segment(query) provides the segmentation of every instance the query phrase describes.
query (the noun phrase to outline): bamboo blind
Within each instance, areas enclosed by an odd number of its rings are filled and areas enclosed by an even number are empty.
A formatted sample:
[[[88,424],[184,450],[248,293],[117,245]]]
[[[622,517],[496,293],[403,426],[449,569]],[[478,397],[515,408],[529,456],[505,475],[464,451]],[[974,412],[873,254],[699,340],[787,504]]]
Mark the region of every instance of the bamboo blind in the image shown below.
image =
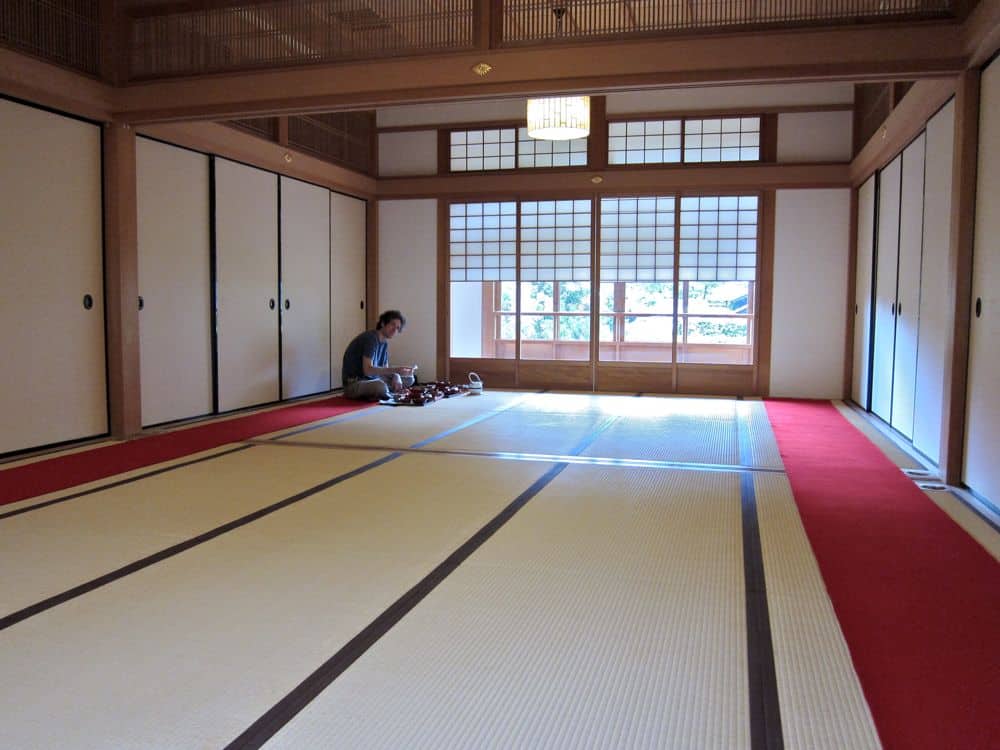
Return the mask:
[[[214,7],[159,14],[155,8],[135,13],[130,22],[130,77],[134,79],[185,75],[269,67],[325,63],[469,49],[473,46],[473,0],[274,0],[270,2],[250,2],[230,7]]]
[[[84,73],[96,76],[100,74],[100,15],[99,0],[1,0],[0,5],[0,45],[31,54]]]
[[[956,0],[628,0],[501,0],[502,46],[523,46],[544,42],[618,38],[674,32],[820,24],[871,22],[890,20],[954,17]]]

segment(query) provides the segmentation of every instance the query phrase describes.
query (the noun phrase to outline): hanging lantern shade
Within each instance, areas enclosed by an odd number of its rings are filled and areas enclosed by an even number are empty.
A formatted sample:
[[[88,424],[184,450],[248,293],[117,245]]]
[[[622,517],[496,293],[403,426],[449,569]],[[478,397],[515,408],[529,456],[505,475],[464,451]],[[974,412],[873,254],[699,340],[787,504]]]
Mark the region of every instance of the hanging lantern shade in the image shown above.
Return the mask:
[[[576,96],[572,97],[557,97],[527,100],[527,130],[530,137],[543,140],[568,140],[586,137],[590,129],[590,96]]]

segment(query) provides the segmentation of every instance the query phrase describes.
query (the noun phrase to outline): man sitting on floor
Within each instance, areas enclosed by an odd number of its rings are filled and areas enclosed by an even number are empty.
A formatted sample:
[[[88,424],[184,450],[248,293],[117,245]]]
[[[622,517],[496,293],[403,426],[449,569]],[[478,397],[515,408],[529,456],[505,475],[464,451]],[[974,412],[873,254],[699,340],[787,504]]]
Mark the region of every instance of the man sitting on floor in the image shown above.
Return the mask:
[[[413,385],[415,379],[413,375],[416,365],[395,367],[389,365],[388,341],[404,328],[406,321],[400,310],[387,310],[380,315],[375,329],[362,332],[351,341],[344,353],[342,371],[345,397],[364,400],[382,400]]]

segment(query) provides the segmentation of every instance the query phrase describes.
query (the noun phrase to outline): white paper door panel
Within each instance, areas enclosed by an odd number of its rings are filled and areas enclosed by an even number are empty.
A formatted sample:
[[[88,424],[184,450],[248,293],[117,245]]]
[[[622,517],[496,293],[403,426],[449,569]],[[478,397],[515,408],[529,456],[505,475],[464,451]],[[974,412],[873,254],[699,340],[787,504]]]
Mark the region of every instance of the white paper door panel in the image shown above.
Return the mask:
[[[342,387],[342,356],[349,342],[366,327],[366,312],[364,308],[366,293],[366,201],[336,193],[331,193],[330,202],[331,220],[331,372],[332,388]]]
[[[144,303],[139,313],[142,411],[143,426],[212,413],[211,291],[210,286],[210,215],[209,156],[142,137],[137,139],[138,278],[139,293]]]
[[[0,408],[4,416],[0,431],[0,453],[104,434],[108,431],[102,238],[101,130],[98,126],[0,99],[0,317],[4,327],[0,374]]]
[[[949,311],[948,264],[951,224],[951,188],[953,169],[954,119],[954,100],[939,111],[927,124],[923,233],[923,248],[921,270],[918,348],[915,390],[915,409],[912,441],[915,447],[935,464],[940,462],[941,426],[944,398],[944,375],[952,315]]]
[[[976,223],[974,235],[973,285],[972,294],[973,306],[971,322],[964,474],[964,481],[972,490],[994,502],[1000,502],[1000,464],[998,460],[1000,440],[1000,311],[1000,212],[996,208],[997,197],[1000,193],[1000,65],[995,60],[983,73],[981,80],[980,122],[977,178]]]
[[[922,243],[925,147],[926,137],[922,134],[903,150],[899,238],[899,261],[897,275],[897,302],[893,378],[891,424],[907,438],[912,437],[919,319],[920,278]]]
[[[898,251],[901,165],[902,159],[900,154],[880,172],[876,244],[876,259],[874,337],[874,348],[872,356],[872,387],[871,410],[887,422],[891,419],[892,379]]]
[[[281,176],[281,306],[282,398],[290,398],[330,390],[330,203],[328,189]]]
[[[279,400],[279,359],[277,175],[259,169],[215,157],[218,377],[219,411],[225,411]]]
[[[857,256],[856,271],[853,366],[852,399],[863,408],[868,408],[869,350],[871,332],[872,278],[875,208],[875,177],[873,174],[859,189],[858,195]]]

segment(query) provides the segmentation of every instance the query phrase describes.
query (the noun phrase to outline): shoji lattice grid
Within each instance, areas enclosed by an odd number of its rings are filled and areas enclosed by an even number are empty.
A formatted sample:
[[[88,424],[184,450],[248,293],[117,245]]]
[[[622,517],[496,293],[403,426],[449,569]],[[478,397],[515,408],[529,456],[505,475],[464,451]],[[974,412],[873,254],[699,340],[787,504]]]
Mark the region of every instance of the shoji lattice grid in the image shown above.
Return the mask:
[[[563,141],[550,141],[534,139],[528,136],[527,128],[518,128],[518,167],[523,168],[587,166],[588,137]]]
[[[684,121],[684,162],[707,162],[760,161],[760,117],[733,117],[723,118],[689,119]]]
[[[517,204],[513,202],[451,204],[450,209],[449,234],[450,281],[481,281],[516,280],[516,260]]]
[[[516,152],[516,132],[514,128],[455,131],[450,132],[450,171],[483,171],[515,168]]]
[[[605,198],[601,199],[600,264],[601,282],[630,281],[673,281],[675,217],[675,197],[641,197],[636,198]]]
[[[756,258],[758,227],[758,198],[754,196],[682,197],[680,203],[679,279],[686,280],[718,281],[733,280],[755,281],[756,277]]]
[[[681,161],[682,152],[681,119],[644,121],[616,122],[609,123],[608,154],[609,164],[677,163]]]
[[[563,280],[590,281],[591,223],[591,200],[553,200],[555,201],[521,202],[521,214],[520,247],[521,251],[520,274],[521,281],[540,281]]]

